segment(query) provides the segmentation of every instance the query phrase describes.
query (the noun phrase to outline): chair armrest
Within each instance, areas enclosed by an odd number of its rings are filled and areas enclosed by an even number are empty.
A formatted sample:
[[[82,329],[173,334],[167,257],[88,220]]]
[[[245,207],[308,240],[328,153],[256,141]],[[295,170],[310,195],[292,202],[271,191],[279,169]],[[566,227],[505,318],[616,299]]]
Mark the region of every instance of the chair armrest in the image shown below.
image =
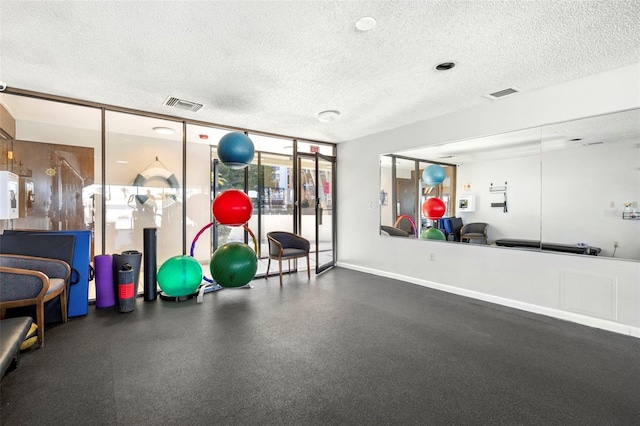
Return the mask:
[[[283,247],[281,243],[272,237],[268,236],[269,250],[269,255],[272,256],[281,256],[281,255],[283,251]]]

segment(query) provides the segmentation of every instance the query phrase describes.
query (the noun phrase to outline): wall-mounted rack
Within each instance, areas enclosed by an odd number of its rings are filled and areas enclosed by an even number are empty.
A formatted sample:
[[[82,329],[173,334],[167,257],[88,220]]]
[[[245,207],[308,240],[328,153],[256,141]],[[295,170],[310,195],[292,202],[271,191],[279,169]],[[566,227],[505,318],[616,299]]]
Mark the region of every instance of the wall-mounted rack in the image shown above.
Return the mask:
[[[500,203],[494,202],[491,203],[491,207],[502,207],[504,213],[508,212],[507,205],[507,183],[506,180],[504,186],[494,186],[492,182],[489,189],[491,194],[504,194],[504,198],[503,202]]]

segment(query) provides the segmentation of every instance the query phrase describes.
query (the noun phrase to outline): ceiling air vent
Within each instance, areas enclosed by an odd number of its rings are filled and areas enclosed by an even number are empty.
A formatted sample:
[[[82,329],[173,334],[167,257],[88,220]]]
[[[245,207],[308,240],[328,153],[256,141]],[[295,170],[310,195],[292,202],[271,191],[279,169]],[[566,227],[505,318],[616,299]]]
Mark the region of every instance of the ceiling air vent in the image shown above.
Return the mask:
[[[484,96],[488,98],[494,100],[499,99],[519,92],[523,92],[521,90],[514,87],[510,87]]]
[[[204,105],[193,102],[173,97],[169,96],[162,105],[181,110],[196,112],[199,111]]]

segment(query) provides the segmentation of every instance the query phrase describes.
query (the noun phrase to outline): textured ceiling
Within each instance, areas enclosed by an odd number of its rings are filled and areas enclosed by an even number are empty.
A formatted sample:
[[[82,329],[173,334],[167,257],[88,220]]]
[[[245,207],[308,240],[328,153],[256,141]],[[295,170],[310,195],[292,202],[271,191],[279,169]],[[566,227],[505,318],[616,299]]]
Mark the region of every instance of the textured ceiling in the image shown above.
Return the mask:
[[[573,1],[172,1],[106,2],[102,1],[0,1],[0,80],[12,87],[271,133],[324,141],[341,142],[485,103],[498,102],[482,96],[513,86],[525,92],[640,62],[640,4],[639,0]],[[204,104],[199,112],[177,111],[161,105],[169,95]],[[378,24],[368,33],[355,29],[356,20],[366,15],[375,18]],[[317,113],[330,109],[342,112],[338,119],[330,124],[317,121]],[[458,66],[447,72],[434,71],[435,64],[454,60]]]

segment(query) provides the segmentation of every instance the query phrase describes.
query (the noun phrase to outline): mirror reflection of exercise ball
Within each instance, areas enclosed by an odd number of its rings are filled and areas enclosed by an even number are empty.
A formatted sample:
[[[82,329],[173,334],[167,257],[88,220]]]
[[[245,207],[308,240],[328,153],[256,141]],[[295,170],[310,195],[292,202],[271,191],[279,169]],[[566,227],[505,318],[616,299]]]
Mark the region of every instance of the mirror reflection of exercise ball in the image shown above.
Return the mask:
[[[255,151],[254,144],[248,136],[242,132],[232,132],[223,136],[220,140],[217,149],[217,153],[220,160],[223,164],[232,169],[241,169],[249,165],[253,159]]]
[[[422,214],[429,219],[433,220],[441,218],[445,214],[446,210],[446,205],[441,199],[436,197],[433,197],[426,200],[422,205]]]
[[[442,183],[446,177],[446,173],[445,169],[441,166],[436,164],[432,164],[424,169],[422,176],[423,182],[428,186],[436,186]]]
[[[446,237],[443,232],[436,228],[426,228],[428,229],[422,231],[420,237],[421,239],[438,240],[446,240]]]

